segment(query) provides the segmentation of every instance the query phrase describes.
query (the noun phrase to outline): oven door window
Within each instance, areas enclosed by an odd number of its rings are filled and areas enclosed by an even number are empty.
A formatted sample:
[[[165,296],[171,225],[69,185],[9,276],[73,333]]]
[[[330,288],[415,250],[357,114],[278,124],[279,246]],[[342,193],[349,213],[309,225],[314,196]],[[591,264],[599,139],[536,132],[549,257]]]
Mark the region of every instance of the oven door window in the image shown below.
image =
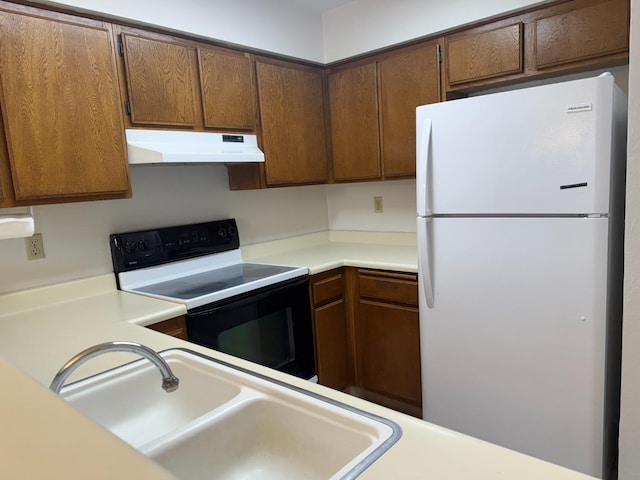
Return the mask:
[[[315,358],[311,314],[308,292],[308,278],[288,282],[236,297],[208,306],[189,311],[186,316],[189,341],[241,358],[304,378],[312,378],[315,374]]]
[[[226,353],[273,368],[278,369],[291,362],[295,359],[295,346],[293,332],[293,327],[290,308],[286,308],[230,328],[219,333],[217,340],[217,349]]]

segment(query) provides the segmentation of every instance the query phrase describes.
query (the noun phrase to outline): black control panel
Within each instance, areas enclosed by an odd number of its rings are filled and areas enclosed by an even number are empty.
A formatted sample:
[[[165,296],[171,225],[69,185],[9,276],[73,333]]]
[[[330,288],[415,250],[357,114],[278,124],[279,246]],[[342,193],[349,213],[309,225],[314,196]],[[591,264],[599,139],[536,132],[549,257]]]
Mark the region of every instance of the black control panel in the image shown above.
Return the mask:
[[[239,237],[235,218],[216,221],[150,230],[123,233],[110,235],[110,245],[114,272],[118,273],[172,262],[210,254],[219,253],[239,248]]]

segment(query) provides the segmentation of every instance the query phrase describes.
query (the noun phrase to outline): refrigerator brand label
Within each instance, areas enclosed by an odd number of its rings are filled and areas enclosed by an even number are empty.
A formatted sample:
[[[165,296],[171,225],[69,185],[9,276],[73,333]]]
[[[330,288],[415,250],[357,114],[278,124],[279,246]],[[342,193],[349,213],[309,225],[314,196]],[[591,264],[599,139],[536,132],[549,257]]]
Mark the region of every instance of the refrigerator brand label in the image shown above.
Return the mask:
[[[576,104],[568,105],[567,108],[567,113],[577,113],[582,112],[591,111],[593,108],[591,103],[579,103],[581,104]]]

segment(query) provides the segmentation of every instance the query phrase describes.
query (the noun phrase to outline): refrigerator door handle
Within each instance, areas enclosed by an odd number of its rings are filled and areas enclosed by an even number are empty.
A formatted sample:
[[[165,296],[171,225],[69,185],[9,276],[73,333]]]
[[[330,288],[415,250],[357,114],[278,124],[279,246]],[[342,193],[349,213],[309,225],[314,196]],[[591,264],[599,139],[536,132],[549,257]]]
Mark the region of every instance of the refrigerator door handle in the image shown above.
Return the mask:
[[[434,304],[433,282],[431,269],[432,247],[429,237],[428,229],[432,219],[423,217],[418,217],[417,222],[418,261],[418,269],[419,283],[422,287],[426,300],[427,308],[433,308]]]
[[[417,124],[417,141],[416,160],[417,158],[416,172],[417,212],[419,216],[426,216],[431,215],[429,198],[430,194],[428,183],[428,174],[430,167],[430,148],[432,129],[432,123],[430,119],[426,119],[422,121],[418,117]]]

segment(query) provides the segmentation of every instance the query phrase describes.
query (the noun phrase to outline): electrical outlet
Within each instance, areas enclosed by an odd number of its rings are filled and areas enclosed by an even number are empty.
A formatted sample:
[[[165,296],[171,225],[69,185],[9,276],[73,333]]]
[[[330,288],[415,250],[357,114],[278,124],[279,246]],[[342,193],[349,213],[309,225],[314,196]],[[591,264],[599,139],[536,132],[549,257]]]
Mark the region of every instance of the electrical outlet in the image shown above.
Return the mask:
[[[40,233],[37,233],[32,236],[25,239],[26,252],[27,256],[27,260],[34,260],[41,259],[45,258],[42,236]]]
[[[377,213],[383,213],[383,197],[381,196],[374,196],[374,212]]]

